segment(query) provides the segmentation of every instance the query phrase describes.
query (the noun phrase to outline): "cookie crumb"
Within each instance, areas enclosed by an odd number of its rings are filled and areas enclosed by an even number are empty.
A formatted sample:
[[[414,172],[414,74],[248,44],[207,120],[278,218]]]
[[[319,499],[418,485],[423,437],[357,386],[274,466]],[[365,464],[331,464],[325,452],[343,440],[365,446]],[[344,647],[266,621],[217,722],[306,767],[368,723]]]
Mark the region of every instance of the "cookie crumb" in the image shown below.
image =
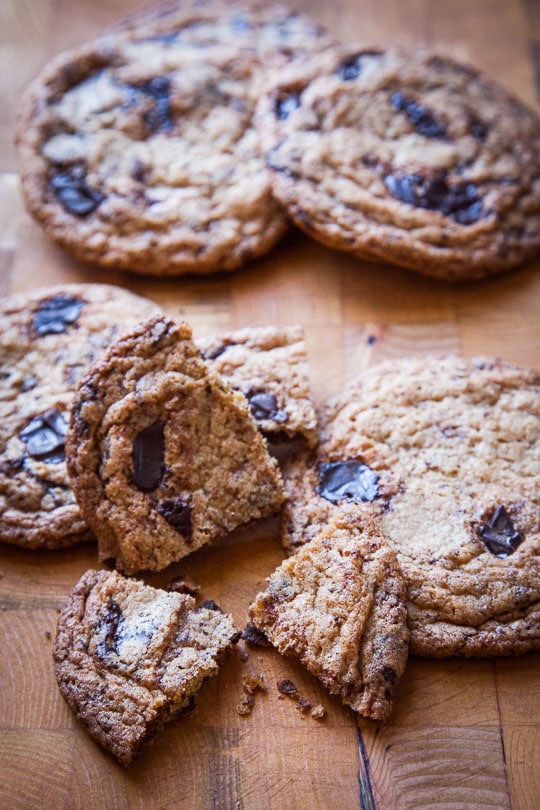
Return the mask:
[[[296,686],[290,679],[282,679],[277,682],[277,688],[279,693],[280,699],[284,697],[288,697],[294,700],[299,700],[300,696]]]
[[[314,719],[319,720],[323,720],[326,716],[326,710],[322,704],[318,704],[311,709],[311,715]]]
[[[243,675],[241,680],[242,684],[242,692],[236,710],[238,714],[242,716],[249,715],[253,708],[255,701],[254,695],[257,690],[266,692],[267,688],[266,681],[263,672],[256,676]]]

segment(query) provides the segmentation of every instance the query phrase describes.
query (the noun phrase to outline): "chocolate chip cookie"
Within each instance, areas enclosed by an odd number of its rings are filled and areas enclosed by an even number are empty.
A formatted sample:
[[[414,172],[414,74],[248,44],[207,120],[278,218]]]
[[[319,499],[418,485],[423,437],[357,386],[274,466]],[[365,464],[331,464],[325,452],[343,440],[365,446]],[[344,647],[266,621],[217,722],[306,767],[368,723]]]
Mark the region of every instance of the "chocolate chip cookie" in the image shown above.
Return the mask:
[[[394,552],[387,544],[376,522],[358,510],[347,506],[336,510],[328,524],[293,556],[283,562],[269,578],[267,589],[258,595],[249,609],[250,620],[282,654],[295,655],[334,694],[339,695],[343,702],[363,716],[379,721],[385,720],[391,711],[396,686],[404,670],[408,654],[409,631],[407,625],[406,587]]]
[[[206,678],[217,673],[219,660],[239,635],[230,618],[216,607],[203,604],[197,607],[192,596],[167,592],[124,577],[117,572],[89,570],[80,579],[59,616],[54,649],[56,676],[61,693],[77,717],[95,741],[108,750],[124,765],[129,765],[152,739],[161,726],[191,707],[195,695]]]
[[[407,584],[411,651],[425,656],[488,656],[523,653],[540,648],[540,373],[498,360],[447,358],[407,358],[375,366],[328,401],[319,415],[322,432],[320,450],[288,465],[285,475],[289,497],[283,516],[284,542],[291,552],[316,535],[341,504],[348,503],[360,512],[378,516],[383,534],[396,553]]]
[[[99,555],[102,560],[113,559],[117,567],[128,574],[145,569],[158,570],[253,519],[269,516],[278,510],[283,500],[282,483],[276,461],[269,456],[264,440],[251,417],[246,399],[208,369],[192,340],[190,327],[159,316],[143,323],[111,345],[108,351],[90,368],[80,382],[74,398],[66,444],[69,476],[82,513],[98,540]]]
[[[309,374],[303,329],[298,326],[270,327],[250,327],[196,340],[197,344],[208,364],[229,381],[233,388],[242,392],[249,401],[251,414],[268,440],[277,444],[296,438],[302,439],[307,446],[312,447],[317,441],[316,416],[310,396]]]
[[[271,195],[270,175],[262,157],[252,116],[260,84],[257,62],[250,53],[228,45],[200,49],[168,37],[132,38],[118,34],[95,40],[54,59],[33,82],[22,99],[16,139],[18,164],[26,206],[50,238],[78,259],[131,272],[164,276],[233,270],[270,249],[286,230],[287,217]]]
[[[257,118],[273,180],[273,191],[299,228],[331,247],[353,253],[362,259],[395,263],[428,276],[447,280],[476,279],[505,271],[536,255],[540,249],[540,120],[535,113],[487,77],[471,67],[441,56],[409,50],[341,46],[323,51],[306,66],[281,74],[260,103]]]
[[[65,461],[65,438],[73,392],[86,367],[125,329],[159,312],[158,306],[123,289],[108,285],[72,284],[41,289],[0,300],[0,536],[3,541],[29,548],[61,548],[89,539],[91,534],[81,516],[68,479]]]
[[[119,20],[109,30],[115,33],[127,32],[135,39],[160,39],[174,42],[185,47],[210,48],[220,45],[230,46],[254,56],[263,71],[283,66],[291,61],[313,53],[317,53],[335,42],[334,38],[320,25],[306,15],[278,3],[251,2],[247,4],[239,2],[225,2],[218,0],[178,0],[157,7],[151,6]]]

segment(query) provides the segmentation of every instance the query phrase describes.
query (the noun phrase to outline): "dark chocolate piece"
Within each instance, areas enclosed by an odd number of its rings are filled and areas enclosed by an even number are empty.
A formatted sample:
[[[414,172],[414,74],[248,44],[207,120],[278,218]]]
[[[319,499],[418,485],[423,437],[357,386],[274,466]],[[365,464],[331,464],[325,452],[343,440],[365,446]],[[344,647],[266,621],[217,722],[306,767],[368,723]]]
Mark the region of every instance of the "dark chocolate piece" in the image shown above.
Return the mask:
[[[360,503],[373,500],[379,495],[378,484],[379,476],[368,466],[353,460],[322,464],[319,469],[319,482],[318,491],[321,496],[334,503],[344,500]]]
[[[248,622],[242,633],[242,638],[247,642],[255,646],[266,647],[270,647],[271,645],[264,633],[251,623]]]
[[[32,327],[35,334],[41,337],[50,334],[58,334],[67,332],[68,327],[76,323],[83,308],[86,304],[78,298],[60,293],[60,294],[41,300],[34,314],[32,322]]]
[[[288,417],[287,413],[283,410],[278,408],[277,400],[274,394],[262,392],[256,392],[252,393],[248,393],[247,396],[250,406],[251,413],[256,420],[260,420],[271,419],[277,422],[283,422],[287,421]]]
[[[172,109],[170,103],[170,81],[168,77],[157,76],[146,84],[137,86],[137,88],[154,100],[154,107],[146,113],[144,117],[147,125],[152,132],[169,132],[174,129],[174,121],[172,115]]]
[[[276,98],[275,105],[275,114],[279,120],[285,120],[296,109],[300,106],[300,97],[301,93],[297,90],[292,90],[283,89]]]
[[[65,458],[65,437],[67,432],[68,424],[64,414],[54,408],[36,417],[20,432],[19,437],[25,443],[27,455],[38,460],[53,464],[62,462]]]
[[[53,174],[50,180],[50,185],[54,193],[66,211],[79,217],[83,217],[93,212],[105,198],[102,193],[88,185],[86,181],[86,172],[84,166],[75,165],[59,171]]]
[[[363,61],[367,58],[380,56],[380,51],[364,51],[357,54],[354,54],[344,59],[339,65],[336,72],[341,79],[345,81],[353,80],[359,76],[363,68]]]
[[[119,606],[115,600],[111,598],[107,607],[107,612],[103,620],[105,627],[106,633],[103,645],[103,649],[105,654],[112,652],[117,653],[118,633],[119,625],[123,620],[123,615]]]
[[[520,532],[516,530],[511,519],[503,505],[499,505],[494,512],[487,524],[482,524],[479,528],[479,533],[484,543],[490,552],[496,556],[504,559],[514,552],[524,539]]]
[[[277,688],[280,695],[286,696],[295,699],[299,699],[299,693],[297,688],[293,682],[289,679],[282,679],[277,682]]]
[[[433,138],[446,138],[446,128],[439,122],[438,122],[432,112],[425,106],[420,104],[396,91],[391,97],[391,103],[394,108],[405,113],[408,119],[418,133],[426,137]]]
[[[482,201],[475,183],[462,183],[451,185],[448,181],[445,173],[441,172],[430,178],[424,178],[416,174],[388,174],[384,179],[385,186],[391,194],[405,203],[429,210],[436,210],[462,224],[471,224],[478,221],[482,213]]]
[[[157,505],[157,510],[167,522],[188,539],[192,537],[191,508],[189,502],[179,497],[172,499],[164,500]]]
[[[148,492],[155,490],[160,484],[164,469],[164,423],[157,421],[138,433],[133,446],[133,463],[134,469],[133,480],[135,484],[141,491]]]

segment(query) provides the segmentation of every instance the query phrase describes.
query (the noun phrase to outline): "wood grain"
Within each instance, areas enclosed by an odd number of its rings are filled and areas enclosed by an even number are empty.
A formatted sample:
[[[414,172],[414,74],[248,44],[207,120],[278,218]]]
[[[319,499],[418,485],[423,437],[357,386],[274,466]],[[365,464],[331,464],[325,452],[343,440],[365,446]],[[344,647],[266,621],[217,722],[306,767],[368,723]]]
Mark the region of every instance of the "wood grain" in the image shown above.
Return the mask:
[[[236,653],[227,660],[218,678],[205,684],[193,713],[165,729],[138,764],[126,771],[87,737],[63,702],[55,684],[51,650],[58,609],[81,574],[98,563],[93,544],[61,552],[29,552],[0,546],[0,809],[5,810],[163,809],[286,810],[382,810],[488,808],[535,810],[540,806],[540,655],[500,660],[411,660],[399,686],[395,709],[384,729],[359,721],[293,660],[279,657],[272,649],[251,650],[246,660]],[[305,328],[314,398],[319,402],[347,379],[380,360],[416,354],[496,354],[523,365],[540,366],[540,261],[533,262],[508,275],[474,284],[446,285],[399,269],[358,261],[324,248],[293,230],[268,256],[229,277],[159,280],[100,270],[74,261],[51,245],[23,209],[13,158],[13,122],[22,88],[55,52],[81,43],[136,6],[128,0],[2,0],[0,10],[0,295],[56,283],[96,281],[117,284],[154,299],[175,317],[189,320],[197,336],[244,325],[301,323]],[[476,63],[536,109],[540,100],[540,4],[535,0],[396,0],[299,0],[296,4],[347,41],[375,44],[421,42]],[[248,604],[283,557],[275,521],[268,521],[198,553],[147,581],[160,586],[184,571],[201,584],[204,597],[217,600],[243,626]],[[292,701],[279,698],[275,682],[291,677],[303,696],[327,709],[323,722],[301,714]],[[258,693],[251,716],[237,715],[242,675],[264,673],[268,691]]]

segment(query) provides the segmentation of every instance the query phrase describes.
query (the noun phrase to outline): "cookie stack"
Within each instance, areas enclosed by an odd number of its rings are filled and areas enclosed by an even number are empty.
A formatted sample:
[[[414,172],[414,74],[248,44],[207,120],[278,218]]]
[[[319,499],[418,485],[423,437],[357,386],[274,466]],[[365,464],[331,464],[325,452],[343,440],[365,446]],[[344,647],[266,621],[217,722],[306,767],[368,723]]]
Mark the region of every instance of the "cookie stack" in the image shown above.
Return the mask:
[[[442,280],[476,279],[505,271],[533,257],[540,249],[540,121],[535,113],[475,69],[442,56],[415,50],[341,45],[306,17],[279,6],[255,4],[244,7],[205,0],[192,0],[125,19],[98,39],[57,57],[35,80],[22,101],[16,142],[19,168],[26,205],[51,239],[79,259],[102,266],[161,276],[232,271],[273,248],[291,222],[317,240],[369,262],[387,261]]]

